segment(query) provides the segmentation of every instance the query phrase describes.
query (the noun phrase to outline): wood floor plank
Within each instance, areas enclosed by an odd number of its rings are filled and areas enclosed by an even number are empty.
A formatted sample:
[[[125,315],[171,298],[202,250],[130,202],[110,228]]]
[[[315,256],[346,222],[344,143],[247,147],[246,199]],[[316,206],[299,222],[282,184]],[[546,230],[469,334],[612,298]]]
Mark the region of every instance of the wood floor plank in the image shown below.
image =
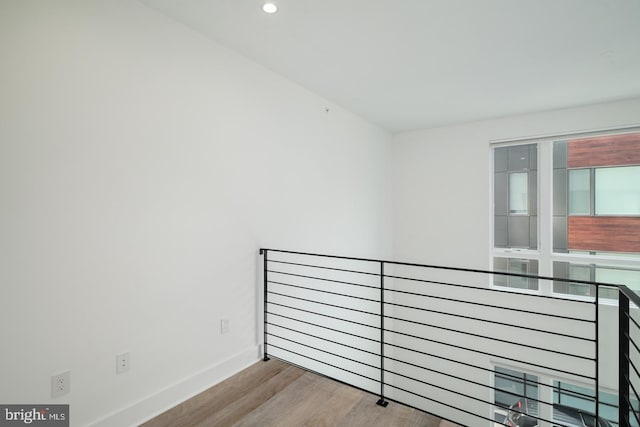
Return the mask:
[[[355,406],[351,408],[351,411],[335,424],[335,427],[349,427],[358,425],[369,426],[373,424],[378,418],[382,416],[387,409],[376,404],[378,397],[367,393],[363,393],[361,399]]]
[[[286,403],[283,405],[270,405],[269,410],[280,415],[273,426],[293,426],[302,427],[307,421],[319,404],[327,400],[340,388],[340,384],[327,378],[310,373],[304,374],[313,385],[310,393],[306,393],[305,399],[298,402],[294,405],[290,405]],[[292,388],[289,388],[282,393],[286,397],[291,397]]]
[[[243,398],[247,392],[284,371],[293,367],[281,361],[273,360],[268,363],[259,362],[177,406],[144,423],[142,427],[171,427],[182,426],[189,427],[194,426],[233,403]],[[293,371],[299,376],[305,374],[303,370],[294,367]],[[292,377],[286,376],[292,381],[296,379],[296,374]],[[282,389],[289,384],[281,383]]]
[[[337,391],[333,393],[331,397],[324,401],[316,402],[316,407],[307,420],[303,425],[305,427],[333,427],[355,407],[364,397],[365,393],[357,389],[340,385]]]
[[[142,425],[146,427],[333,427],[440,427],[440,419],[415,409],[393,402],[386,408],[376,405],[377,396],[274,359],[267,362],[258,362],[247,369]]]
[[[224,427],[231,426],[271,399],[274,396],[300,377],[306,373],[301,369],[293,366],[289,366],[274,376],[248,390],[240,397],[193,426],[196,427],[207,427],[211,426],[220,427]]]
[[[323,386],[313,374],[306,373],[275,396],[238,422],[232,427],[248,427],[261,426],[266,427],[282,425],[283,413],[287,413],[292,412],[287,416],[296,418],[295,411],[304,411],[305,404],[317,398],[319,394],[318,390]],[[324,394],[325,390],[320,390],[320,394]]]

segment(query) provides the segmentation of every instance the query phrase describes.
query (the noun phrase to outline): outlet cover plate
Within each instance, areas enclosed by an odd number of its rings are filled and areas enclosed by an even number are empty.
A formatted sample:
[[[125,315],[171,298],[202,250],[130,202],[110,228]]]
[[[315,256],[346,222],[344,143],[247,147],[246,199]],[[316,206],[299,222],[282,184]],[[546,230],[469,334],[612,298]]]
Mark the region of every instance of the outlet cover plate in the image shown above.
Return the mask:
[[[221,319],[220,324],[220,333],[222,334],[226,334],[230,332],[230,320],[225,318],[226,319]]]
[[[51,375],[51,397],[56,398],[68,394],[70,391],[70,371],[66,371],[56,375]]]
[[[123,353],[116,355],[116,374],[121,374],[126,372],[129,371],[130,367],[130,352],[125,352],[127,353]]]

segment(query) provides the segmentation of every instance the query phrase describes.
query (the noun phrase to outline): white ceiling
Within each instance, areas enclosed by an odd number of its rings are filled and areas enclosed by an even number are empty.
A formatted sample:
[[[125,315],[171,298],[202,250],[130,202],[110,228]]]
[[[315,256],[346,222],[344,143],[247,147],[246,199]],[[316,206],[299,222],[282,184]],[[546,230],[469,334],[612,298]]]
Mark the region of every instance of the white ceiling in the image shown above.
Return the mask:
[[[148,5],[360,116],[393,132],[544,110],[548,110],[640,96],[640,0],[278,0],[279,12],[273,15],[262,13],[260,0],[140,0]]]

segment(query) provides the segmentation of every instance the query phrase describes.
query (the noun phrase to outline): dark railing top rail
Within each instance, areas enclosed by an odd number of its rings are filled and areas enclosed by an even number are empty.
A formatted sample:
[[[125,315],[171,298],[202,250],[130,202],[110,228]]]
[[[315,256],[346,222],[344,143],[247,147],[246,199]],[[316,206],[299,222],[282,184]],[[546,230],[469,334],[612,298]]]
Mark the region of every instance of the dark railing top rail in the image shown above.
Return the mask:
[[[632,303],[639,307],[640,307],[640,296],[626,286],[624,285],[610,285],[618,288],[620,293],[627,297],[630,301]]]
[[[381,263],[404,266],[428,268],[441,270],[488,274],[515,277],[557,281],[601,287],[606,287],[617,288],[629,298],[636,305],[640,306],[640,297],[624,285],[564,278],[556,277],[534,275],[506,272],[498,272],[489,270],[464,268],[415,263],[401,262],[397,261],[371,258],[351,257],[327,254],[323,254],[276,249],[268,248],[260,248],[259,253],[263,254],[264,251],[289,254],[337,259],[366,262]],[[370,273],[363,272],[365,275]]]

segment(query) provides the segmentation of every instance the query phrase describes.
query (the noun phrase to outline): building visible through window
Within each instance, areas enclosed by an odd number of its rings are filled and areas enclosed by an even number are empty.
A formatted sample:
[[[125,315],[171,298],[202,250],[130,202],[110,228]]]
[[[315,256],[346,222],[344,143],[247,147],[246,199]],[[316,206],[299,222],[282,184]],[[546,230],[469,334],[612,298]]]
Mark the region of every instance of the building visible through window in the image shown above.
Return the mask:
[[[557,277],[552,283],[543,283],[531,278],[495,275],[494,285],[550,293],[588,297],[595,297],[595,286],[560,280],[565,279],[625,285],[640,292],[640,132],[634,132],[559,140],[549,139],[532,143],[496,146],[493,150],[493,244],[491,249],[494,271]],[[617,291],[602,287],[600,297],[615,298]],[[539,176],[540,171],[545,171],[546,176]]]
[[[593,387],[575,384],[566,380],[549,377],[543,374],[535,375],[504,367],[496,366],[494,370],[494,388],[495,418],[497,422],[502,422],[508,408],[515,404],[521,399],[527,399],[532,407],[550,404],[544,402],[549,402],[553,405],[563,405],[581,410],[583,418],[595,413],[595,395]],[[599,415],[614,425],[618,425],[618,398],[616,393],[600,390],[599,397]],[[634,400],[630,403],[635,409],[640,409],[639,402]],[[631,426],[638,426],[637,420],[630,415]],[[549,396],[548,401],[544,396]]]

